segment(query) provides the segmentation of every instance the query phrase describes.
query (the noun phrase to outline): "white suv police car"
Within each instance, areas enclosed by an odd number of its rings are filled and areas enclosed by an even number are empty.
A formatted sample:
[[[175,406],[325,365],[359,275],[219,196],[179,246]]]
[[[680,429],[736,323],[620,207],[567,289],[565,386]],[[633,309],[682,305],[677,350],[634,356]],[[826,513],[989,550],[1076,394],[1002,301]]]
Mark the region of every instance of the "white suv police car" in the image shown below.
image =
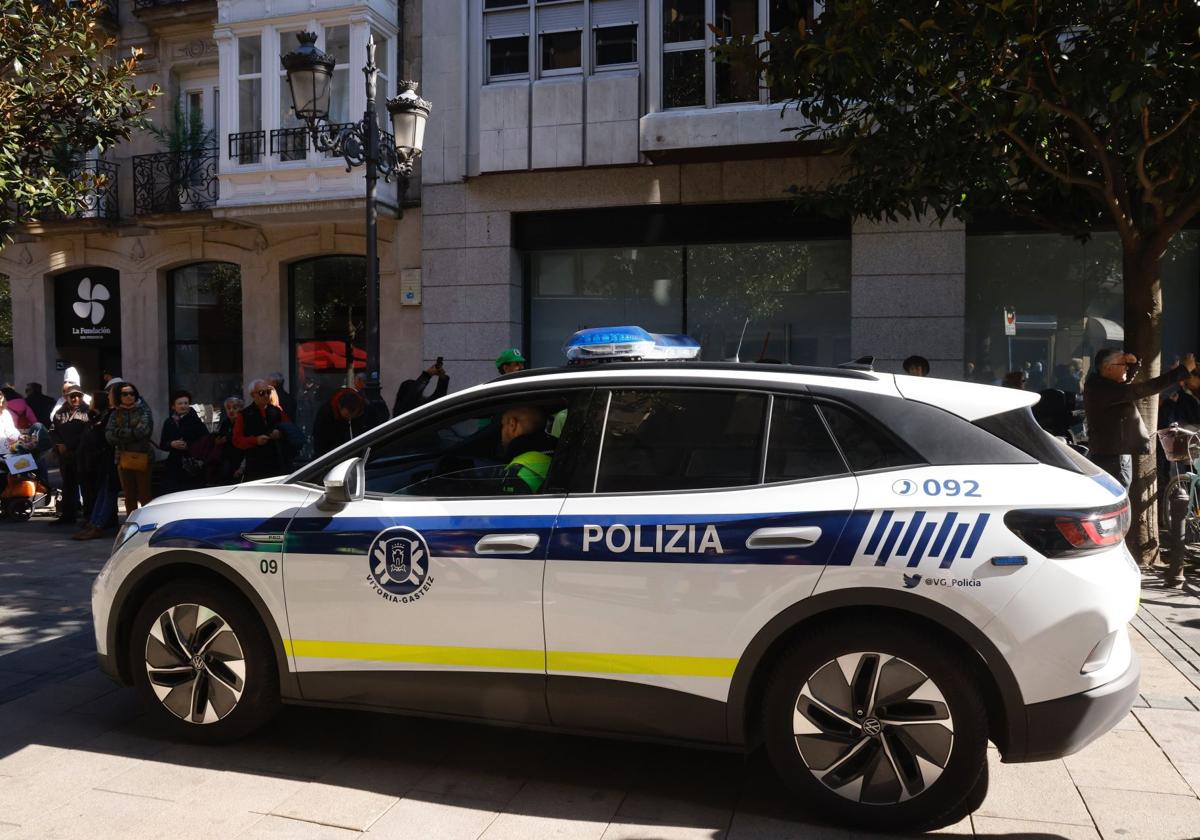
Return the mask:
[[[846,369],[696,363],[645,362],[519,373],[436,401],[367,433],[288,477],[163,497],[131,515],[93,589],[93,612],[101,668],[138,689],[157,716],[181,734],[214,741],[241,736],[264,722],[282,702],[344,706],[752,748],[762,744],[784,780],[811,803],[845,821],[864,826],[929,827],[958,819],[982,801],[987,785],[985,746],[990,739],[1008,762],[1045,760],[1078,750],[1125,716],[1136,694],[1139,670],[1126,629],[1136,609],[1140,578],[1121,540],[1129,524],[1128,500],[1118,484],[1036,426],[1027,392]],[[518,461],[522,437],[543,459]]]

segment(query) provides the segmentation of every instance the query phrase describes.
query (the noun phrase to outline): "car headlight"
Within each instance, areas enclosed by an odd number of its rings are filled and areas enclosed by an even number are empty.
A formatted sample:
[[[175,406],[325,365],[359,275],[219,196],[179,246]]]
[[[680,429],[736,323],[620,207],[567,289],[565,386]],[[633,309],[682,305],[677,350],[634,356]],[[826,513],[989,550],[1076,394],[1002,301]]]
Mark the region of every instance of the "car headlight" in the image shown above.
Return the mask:
[[[127,542],[141,530],[141,526],[136,521],[127,521],[119,530],[114,541],[112,549],[112,554],[118,550]]]

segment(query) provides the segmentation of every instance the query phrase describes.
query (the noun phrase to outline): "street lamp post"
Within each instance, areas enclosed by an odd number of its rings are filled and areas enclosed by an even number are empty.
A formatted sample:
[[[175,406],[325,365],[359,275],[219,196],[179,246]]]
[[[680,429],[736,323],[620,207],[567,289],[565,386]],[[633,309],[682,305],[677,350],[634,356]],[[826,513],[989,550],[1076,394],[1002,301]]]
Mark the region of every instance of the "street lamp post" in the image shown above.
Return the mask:
[[[360,122],[334,126],[328,122],[330,86],[335,60],[315,47],[317,36],[309,31],[296,34],[300,47],[281,58],[291,92],[294,112],[304,121],[317,151],[342,155],[348,171],[359,165],[366,166],[367,357],[366,400],[374,411],[383,402],[380,389],[379,276],[377,249],[376,184],[381,172],[386,182],[396,177],[406,184],[412,173],[416,158],[421,155],[425,126],[432,104],[418,96],[416,81],[401,80],[397,85],[397,95],[386,103],[393,129],[391,136],[379,129],[375,109],[377,74],[374,38],[369,36],[367,44],[367,63],[364,69],[367,99],[365,112]],[[399,191],[402,200],[405,189]]]

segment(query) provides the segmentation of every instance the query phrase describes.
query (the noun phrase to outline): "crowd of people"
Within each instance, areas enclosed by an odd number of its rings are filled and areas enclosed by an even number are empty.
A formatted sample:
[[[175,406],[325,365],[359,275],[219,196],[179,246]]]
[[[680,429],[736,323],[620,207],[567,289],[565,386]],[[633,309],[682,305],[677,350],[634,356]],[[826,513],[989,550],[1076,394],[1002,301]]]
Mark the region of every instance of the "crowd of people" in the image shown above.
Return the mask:
[[[105,373],[102,389],[86,394],[74,367],[67,370],[57,403],[37,382],[27,384],[24,397],[10,385],[0,389],[0,456],[33,455],[39,493],[49,494],[51,465],[58,468],[59,497],[52,526],[78,525],[73,539],[88,540],[109,535],[118,522],[118,501],[123,497],[126,514],[147,503],[156,495],[289,474],[305,458],[322,456],[382,422],[447,394],[450,378],[440,360],[398,388],[392,407],[368,403],[361,375],[354,378],[352,386],[338,388],[316,410],[309,429],[299,426],[296,405],[279,372],[250,382],[246,399],[239,395],[227,396],[212,426],[200,416],[187,389],[172,392],[163,422],[156,428],[154,412],[133,382]],[[507,349],[496,360],[497,371],[503,375],[525,368],[526,361],[518,349]]]

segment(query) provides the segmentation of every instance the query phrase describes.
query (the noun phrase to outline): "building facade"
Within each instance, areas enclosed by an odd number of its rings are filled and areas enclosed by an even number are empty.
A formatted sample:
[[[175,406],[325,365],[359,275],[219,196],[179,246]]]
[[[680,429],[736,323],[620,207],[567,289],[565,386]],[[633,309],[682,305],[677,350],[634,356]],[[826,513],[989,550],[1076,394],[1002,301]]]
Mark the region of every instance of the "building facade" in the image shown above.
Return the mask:
[[[356,120],[366,106],[360,71],[368,37],[375,38],[385,91],[400,77],[418,79],[433,106],[417,180],[404,186],[381,185],[380,239],[382,372],[385,395],[441,355],[456,389],[490,378],[500,349],[520,346],[538,366],[560,364],[562,342],[581,327],[627,323],[695,336],[707,357],[829,365],[867,354],[888,371],[912,353],[931,359],[933,375],[997,381],[1008,370],[1026,370],[1030,387],[1070,386],[1096,348],[1121,341],[1121,261],[1114,235],[1101,233],[1085,244],[1000,221],[968,226],[917,221],[886,224],[794,213],[790,191],[837,177],[837,161],[798,144],[789,129],[797,120],[754,78],[715,62],[709,51],[717,35],[769,31],[785,24],[793,4],[779,0],[122,0],[111,26],[121,48],[142,47],[146,80],[166,90],[153,117],[159,128],[96,158],[81,152],[80,164],[113,173],[112,185],[72,217],[33,225],[0,254],[0,379],[58,382],[57,369],[74,364],[91,387],[106,368],[138,383],[161,412],[170,389],[185,388],[212,404],[267,371],[284,371],[306,418],[364,359],[364,174],[314,150],[292,113],[279,58],[308,29],[336,60],[332,121]],[[1197,348],[1200,239],[1190,231],[1176,240],[1165,262],[1166,354]],[[1005,330],[1005,311],[1015,312],[1014,336]]]

